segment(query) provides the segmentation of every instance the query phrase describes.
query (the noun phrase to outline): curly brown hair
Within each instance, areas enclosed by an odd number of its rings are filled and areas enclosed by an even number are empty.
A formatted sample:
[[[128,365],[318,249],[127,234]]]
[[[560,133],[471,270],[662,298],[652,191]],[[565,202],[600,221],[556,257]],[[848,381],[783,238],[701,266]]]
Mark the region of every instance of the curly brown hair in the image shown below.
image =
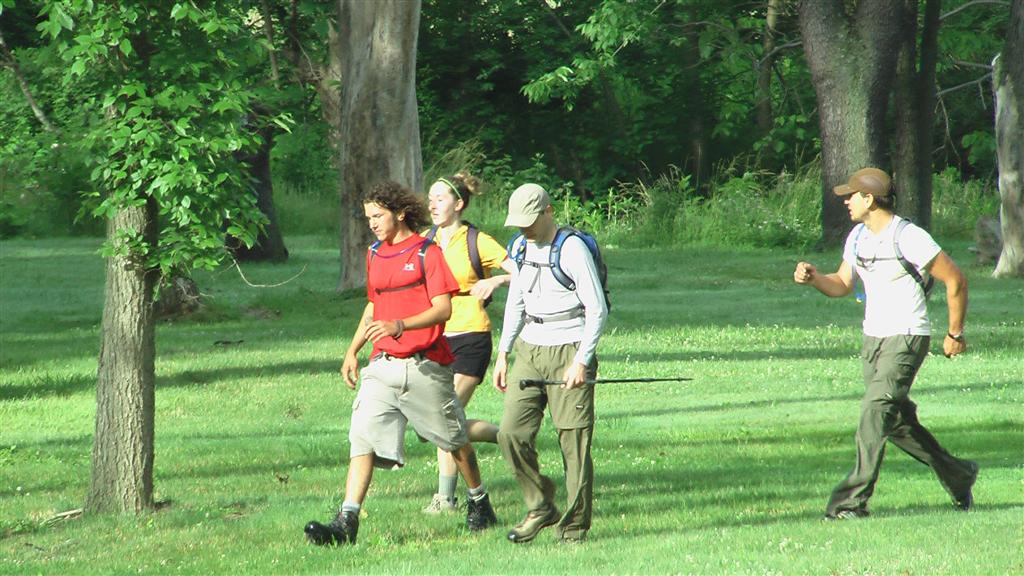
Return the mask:
[[[410,230],[417,231],[429,225],[430,221],[428,208],[422,198],[407,187],[393,181],[383,181],[373,186],[363,197],[363,204],[376,204],[390,211],[396,215],[404,215],[404,221]]]

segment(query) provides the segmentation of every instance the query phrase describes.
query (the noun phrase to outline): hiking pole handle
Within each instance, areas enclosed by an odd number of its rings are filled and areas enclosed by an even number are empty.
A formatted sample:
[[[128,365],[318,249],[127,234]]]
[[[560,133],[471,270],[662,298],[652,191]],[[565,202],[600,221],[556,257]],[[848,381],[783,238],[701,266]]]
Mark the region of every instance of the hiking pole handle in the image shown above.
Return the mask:
[[[631,378],[607,379],[585,380],[585,384],[635,383],[665,382],[686,381],[690,381],[694,379],[687,377],[676,377],[674,378]],[[536,379],[522,379],[519,384],[521,391],[529,387],[541,387],[555,385],[563,385],[563,381]]]

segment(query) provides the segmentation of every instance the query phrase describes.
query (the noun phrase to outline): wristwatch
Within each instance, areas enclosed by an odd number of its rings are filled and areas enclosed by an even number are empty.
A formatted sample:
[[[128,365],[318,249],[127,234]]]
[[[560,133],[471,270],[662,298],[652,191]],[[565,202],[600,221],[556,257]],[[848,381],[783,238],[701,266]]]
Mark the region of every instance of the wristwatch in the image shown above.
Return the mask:
[[[963,332],[956,334],[955,335],[949,332],[948,331],[947,336],[957,342],[962,343],[965,341]]]

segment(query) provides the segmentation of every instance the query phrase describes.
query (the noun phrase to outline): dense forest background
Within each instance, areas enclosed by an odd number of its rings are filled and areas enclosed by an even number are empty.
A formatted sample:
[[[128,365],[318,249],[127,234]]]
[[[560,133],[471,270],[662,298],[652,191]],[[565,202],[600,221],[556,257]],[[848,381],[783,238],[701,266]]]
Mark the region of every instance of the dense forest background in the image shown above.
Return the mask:
[[[624,0],[425,0],[422,4],[416,55],[416,88],[424,170],[431,176],[467,167],[486,178],[494,196],[526,178],[551,187],[580,224],[617,231],[623,242],[688,241],[807,246],[819,238],[821,137],[815,91],[802,43],[797,3],[784,1]],[[337,89],[344,79],[332,74],[333,7],[320,2],[265,0],[224,4],[223,11],[241,26],[228,54],[247,95],[244,119],[251,127],[252,143],[266,142],[277,219],[285,233],[337,233],[339,182],[331,130],[337,130]],[[0,235],[101,234],[104,223],[92,216],[98,191],[92,172],[96,150],[87,145],[95,123],[89,91],[69,90],[66,78],[78,64],[55,41],[53,3],[4,1],[0,112]],[[970,214],[998,212],[991,59],[1002,50],[1009,21],[1009,2],[943,1],[935,58],[936,102],[930,154],[936,184],[935,225],[966,234],[976,225],[957,216],[970,206]],[[659,223],[658,234],[636,233],[637,223]],[[888,106],[886,127],[896,129],[896,106]],[[184,49],[170,56],[185,66],[192,53]],[[751,201],[772,197],[772,208],[752,208]],[[896,154],[895,136],[888,134],[887,154]]]

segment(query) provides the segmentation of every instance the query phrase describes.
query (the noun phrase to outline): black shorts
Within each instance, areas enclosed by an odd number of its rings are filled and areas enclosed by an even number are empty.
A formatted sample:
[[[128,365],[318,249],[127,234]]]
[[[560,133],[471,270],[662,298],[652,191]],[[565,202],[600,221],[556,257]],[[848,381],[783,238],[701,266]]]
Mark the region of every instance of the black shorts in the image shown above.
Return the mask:
[[[482,379],[486,373],[492,354],[492,337],[490,332],[470,332],[446,337],[455,358],[454,362],[450,366],[454,373],[476,377]]]

